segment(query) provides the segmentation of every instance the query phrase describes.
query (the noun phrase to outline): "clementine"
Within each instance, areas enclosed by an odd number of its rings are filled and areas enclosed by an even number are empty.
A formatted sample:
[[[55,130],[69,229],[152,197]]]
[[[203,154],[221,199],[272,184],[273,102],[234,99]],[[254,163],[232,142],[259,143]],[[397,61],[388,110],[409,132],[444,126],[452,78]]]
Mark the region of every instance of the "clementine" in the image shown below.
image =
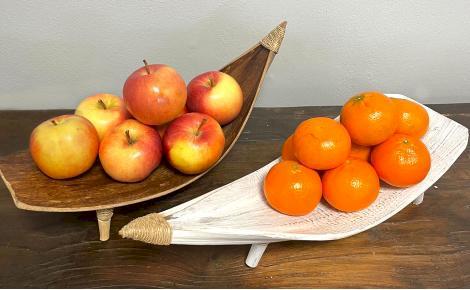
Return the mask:
[[[417,103],[404,99],[392,98],[392,100],[395,104],[397,108],[399,116],[398,126],[396,132],[397,133],[405,134],[413,136],[420,138],[425,134],[428,128],[429,124],[429,117],[427,112],[422,106]]]
[[[346,129],[339,123],[332,119],[324,117],[315,117],[302,122],[296,129],[294,134],[293,141],[295,156],[299,162],[310,168],[320,170],[330,169],[338,166],[344,162],[349,155],[351,147],[351,139]]]
[[[313,210],[321,200],[322,192],[322,186],[320,177],[315,171],[306,167],[295,161],[282,161],[272,167],[266,176],[264,182],[264,193],[268,203],[271,207],[280,212],[288,215],[299,216],[307,214]]]
[[[400,134],[395,134],[387,140],[373,149],[371,155],[371,162],[381,179],[392,186],[401,187],[406,187],[420,182],[425,178],[430,169],[431,163],[430,153],[424,144],[416,137]]]
[[[371,147],[359,145],[352,143],[351,146],[351,151],[349,157],[352,158],[356,158],[361,160],[368,161],[370,156]]]
[[[297,160],[295,157],[293,143],[293,135],[290,135],[286,140],[283,145],[282,148],[282,152],[281,154],[282,160],[291,160],[295,161]]]
[[[343,107],[340,116],[340,121],[347,129],[351,137],[352,142],[359,145],[368,146],[376,145],[384,141],[394,133],[398,124],[398,113],[394,103],[390,98],[378,92],[365,92],[350,98]]]
[[[323,186],[323,196],[330,205],[340,211],[349,212],[361,210],[369,206],[377,197],[379,192],[380,186],[379,178],[373,167],[368,162],[354,158],[348,160],[338,167],[327,171],[323,176],[322,180]]]

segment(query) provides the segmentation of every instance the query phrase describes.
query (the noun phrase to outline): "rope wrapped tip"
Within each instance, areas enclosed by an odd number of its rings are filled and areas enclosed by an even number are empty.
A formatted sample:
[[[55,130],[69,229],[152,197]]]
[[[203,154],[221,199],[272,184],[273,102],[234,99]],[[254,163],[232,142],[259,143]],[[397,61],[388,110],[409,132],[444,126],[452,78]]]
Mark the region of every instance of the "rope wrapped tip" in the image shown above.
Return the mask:
[[[152,213],[135,219],[123,227],[119,232],[122,237],[157,245],[170,245],[172,238],[172,231],[171,226],[168,222],[164,217],[157,213]]]
[[[267,35],[262,39],[260,43],[266,48],[274,52],[274,53],[278,53],[280,47],[284,37],[287,24],[287,23],[288,22],[284,21],[280,24]]]

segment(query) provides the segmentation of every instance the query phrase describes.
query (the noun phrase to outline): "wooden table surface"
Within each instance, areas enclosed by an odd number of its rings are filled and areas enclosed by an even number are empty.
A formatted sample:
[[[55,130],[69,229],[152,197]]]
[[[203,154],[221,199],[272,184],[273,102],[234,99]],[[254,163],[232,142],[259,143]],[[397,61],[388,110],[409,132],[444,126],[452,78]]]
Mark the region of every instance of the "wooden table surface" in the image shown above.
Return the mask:
[[[326,242],[285,242],[270,245],[257,268],[251,270],[243,263],[249,249],[249,245],[233,246],[154,246],[120,238],[117,233],[120,228],[134,218],[153,212],[160,211],[184,202],[241,177],[261,167],[278,156],[283,141],[299,122],[309,117],[322,115],[333,116],[338,115],[339,107],[302,107],[298,108],[256,108],[238,142],[226,158],[211,172],[185,189],[159,199],[116,209],[112,220],[111,239],[106,242],[99,242],[95,212],[73,213],[49,213],[24,211],[16,209],[5,186],[0,184],[0,287],[194,287],[200,288],[251,287],[255,288],[278,287],[430,287],[441,288],[470,287],[470,151],[468,147],[449,171],[425,193],[424,202],[419,206],[409,206],[384,223],[361,234],[342,240]],[[0,156],[26,148],[30,132],[40,121],[68,111],[0,111]],[[430,105],[430,107],[470,128],[470,104]]]

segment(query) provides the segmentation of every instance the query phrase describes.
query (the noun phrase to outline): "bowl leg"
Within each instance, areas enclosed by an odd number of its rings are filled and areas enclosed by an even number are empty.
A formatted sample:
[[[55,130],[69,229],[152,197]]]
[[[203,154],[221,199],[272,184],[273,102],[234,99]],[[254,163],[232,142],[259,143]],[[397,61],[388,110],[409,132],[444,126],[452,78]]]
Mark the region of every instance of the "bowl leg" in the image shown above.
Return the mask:
[[[413,204],[418,205],[422,203],[424,198],[424,193],[423,193],[417,197],[413,202]]]
[[[113,215],[113,209],[102,209],[96,211],[98,223],[100,237],[100,241],[106,241],[108,240],[110,235],[110,231],[111,219]]]
[[[268,245],[268,243],[263,243],[265,244],[252,244],[249,252],[245,262],[248,267],[254,268],[257,266],[260,260]]]

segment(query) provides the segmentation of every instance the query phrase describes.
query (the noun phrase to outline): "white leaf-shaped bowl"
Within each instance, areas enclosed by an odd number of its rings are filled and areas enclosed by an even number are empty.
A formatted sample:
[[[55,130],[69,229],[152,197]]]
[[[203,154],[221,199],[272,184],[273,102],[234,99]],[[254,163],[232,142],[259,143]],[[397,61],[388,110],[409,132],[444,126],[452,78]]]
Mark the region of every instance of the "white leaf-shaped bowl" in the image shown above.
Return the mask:
[[[414,201],[418,204],[422,201],[424,192],[438,180],[451,166],[465,149],[468,141],[468,129],[456,122],[426,107],[430,119],[429,130],[422,139],[430,151],[432,163],[429,174],[422,182],[408,188],[397,188],[382,184],[378,198],[371,206],[361,211],[350,213],[342,213],[332,208],[322,201],[315,210],[306,216],[294,217],[281,214],[271,208],[266,202],[262,189],[263,180],[269,170],[278,160],[273,161],[260,169],[233,182],[185,203],[160,213],[172,228],[171,244],[191,244],[206,245],[229,244],[262,244],[287,240],[309,240],[316,241],[340,239],[362,232],[383,222]],[[147,219],[151,219],[153,214],[136,219],[121,230],[123,236],[140,240],[136,233],[152,234],[153,226],[140,227]],[[255,267],[266,246],[253,247],[247,263]],[[410,99],[402,95],[390,95],[391,97]]]

